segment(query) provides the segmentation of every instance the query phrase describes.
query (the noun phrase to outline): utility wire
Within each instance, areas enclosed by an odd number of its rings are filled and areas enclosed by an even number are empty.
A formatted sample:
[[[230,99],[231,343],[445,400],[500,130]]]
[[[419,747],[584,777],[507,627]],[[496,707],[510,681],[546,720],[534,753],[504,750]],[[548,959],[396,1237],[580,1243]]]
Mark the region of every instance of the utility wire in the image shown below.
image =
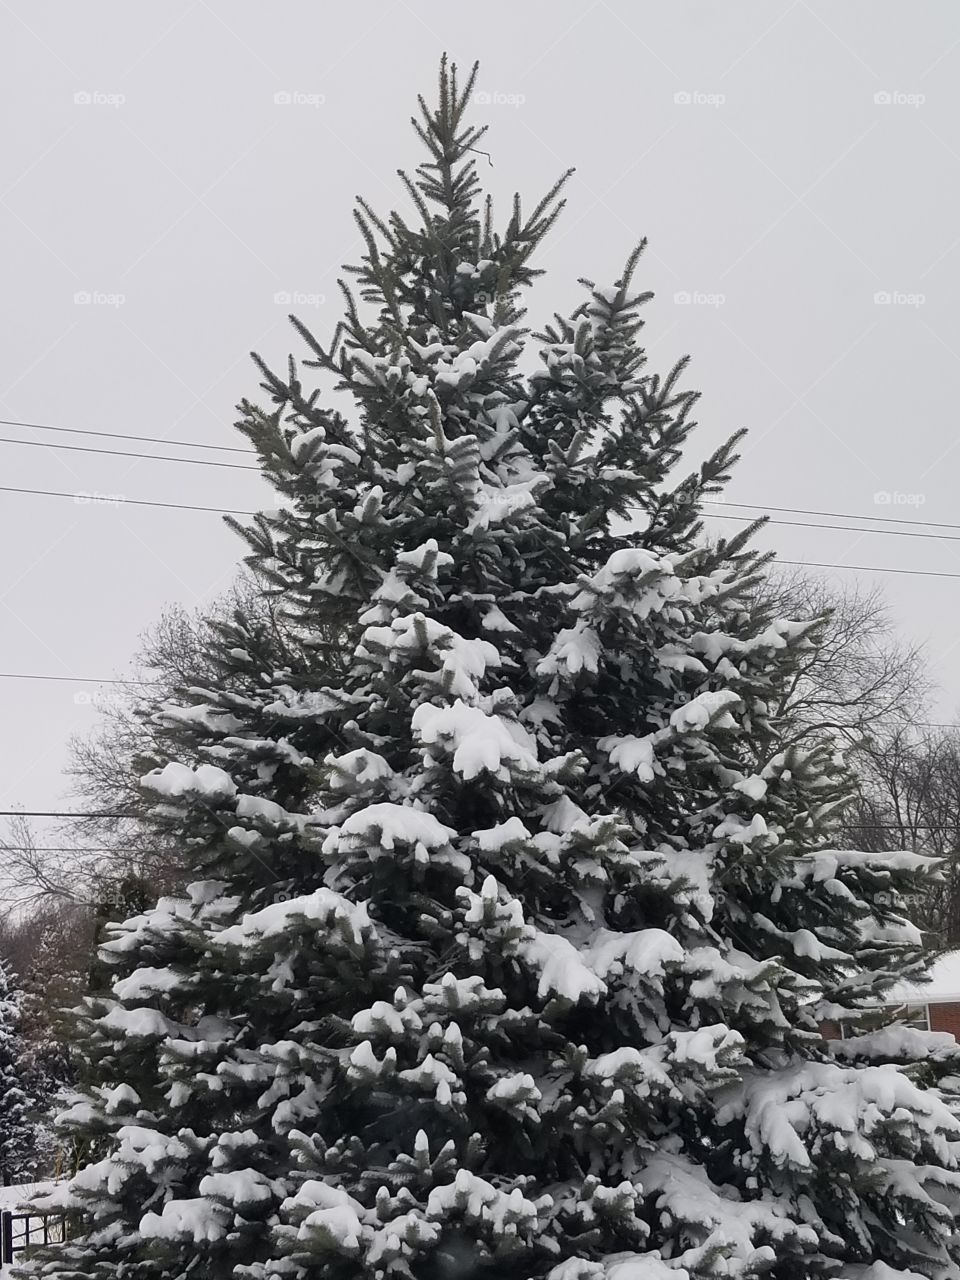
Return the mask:
[[[795,567],[831,569],[877,573],[886,573],[913,576],[922,576],[955,579],[960,579],[960,573],[911,569],[902,569],[884,566],[869,566],[820,562],[797,561],[784,559],[777,555],[775,563]]]
[[[235,446],[224,446],[199,442],[89,429],[85,429],[57,426],[49,424],[5,419],[0,418],[0,425],[29,429],[45,430],[61,433],[171,445],[183,447],[240,453],[249,456],[254,456],[251,449]]]
[[[862,515],[851,513],[815,510],[723,501],[704,500],[702,505],[713,506],[730,507],[790,514],[799,514],[814,516],[910,525],[920,525],[928,527],[960,530],[960,524],[925,521],[903,517],[888,517],[876,515]]]
[[[165,850],[136,848],[132,850],[132,846],[121,844],[117,846],[105,846],[101,847],[89,846],[67,846],[59,847],[29,846],[31,853],[76,853],[81,854],[116,853],[120,849],[130,849],[139,854],[147,854],[160,855],[166,852]],[[0,842],[0,852],[6,849],[18,847],[15,841]]]
[[[239,469],[257,472],[262,471],[258,465],[216,461],[216,460],[152,454],[126,450],[114,450],[91,446],[73,445],[56,442],[26,440],[4,437],[0,437],[0,442],[30,447],[55,449],[104,455],[156,460],[173,463],[186,464],[232,469]]]
[[[79,504],[96,506],[125,505],[132,505],[170,509],[198,511],[246,516],[254,516],[260,513],[251,510],[223,508],[203,505],[135,499],[111,495],[102,495],[62,491],[53,491],[11,486],[0,486],[0,492],[6,492],[42,496],[51,496],[70,499]]]
[[[109,819],[132,819],[141,815],[133,813],[124,813],[69,811],[33,811],[18,809],[12,810],[0,810],[0,817],[33,817],[56,818],[86,818]]]
[[[77,677],[51,674],[37,673],[0,672],[0,679],[18,679],[22,680],[68,682],[76,684],[80,683],[133,686],[147,686],[156,685],[161,682],[132,679],[103,678],[95,677]]]
[[[824,523],[819,521],[797,521],[766,518],[763,513],[771,511],[809,515],[824,515],[839,519],[887,521],[884,517],[861,516],[850,513],[817,512],[799,509],[754,506],[746,504],[706,502],[702,505],[727,507],[734,506],[755,510],[761,513],[754,517],[702,512],[705,519],[728,520],[749,523],[764,519],[766,524],[805,528],[815,528],[863,534],[881,534],[890,536],[913,537],[960,542],[960,537],[912,530],[865,528]],[[929,522],[929,527],[960,530],[960,525]],[[892,523],[919,525],[927,522],[889,518]],[[634,506],[630,510],[645,511],[644,507]]]
[[[765,523],[772,525],[833,530],[863,534],[873,534],[960,542],[960,536],[948,534],[922,532],[910,530],[890,529],[871,529],[809,521],[800,521],[770,518]],[[745,516],[704,513],[706,518],[713,520],[729,520],[752,524],[754,518]]]

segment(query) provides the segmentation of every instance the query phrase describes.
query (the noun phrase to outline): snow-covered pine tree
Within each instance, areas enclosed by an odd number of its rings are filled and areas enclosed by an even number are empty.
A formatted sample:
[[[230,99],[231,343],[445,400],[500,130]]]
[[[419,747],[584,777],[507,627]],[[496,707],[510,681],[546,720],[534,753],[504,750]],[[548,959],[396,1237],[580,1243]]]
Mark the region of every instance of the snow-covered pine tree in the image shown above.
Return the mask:
[[[904,917],[904,898],[931,869],[918,855],[837,850],[830,840],[849,782],[829,743],[801,751],[783,741],[772,713],[817,632],[813,623],[777,620],[752,604],[764,560],[744,534],[714,542],[702,534],[700,500],[721,488],[735,459],[733,441],[687,477],[674,478],[696,397],[645,366],[634,253],[612,287],[585,282],[585,301],[538,336],[524,329],[521,296],[537,274],[531,258],[561,209],[561,182],[525,217],[518,199],[502,233],[481,196],[474,160],[483,131],[464,121],[472,90],[443,62],[438,103],[414,122],[428,157],[406,184],[416,214],[381,218],[362,202],[356,216],[367,248],[330,347],[296,323],[314,367],[354,398],[350,417],[323,407],[292,361],[284,378],[262,367],[271,410],[244,403],[242,424],[282,502],[244,530],[251,564],[283,602],[292,643],[238,618],[211,637],[224,679],[162,708],[172,753],[143,777],[160,828],[179,831],[198,878],[189,891],[115,927],[103,951],[116,973],[110,993],[88,1003],[83,1034],[93,1082],[62,1119],[96,1158],[45,1204],[81,1214],[81,1233],[29,1267],[46,1280],[130,1280],[491,1276],[561,1280],[958,1276],[958,1124],[935,1084],[958,1066],[954,1041],[898,1028],[868,1031],[884,986],[922,966],[921,938]],[[822,1038],[826,1020],[865,1029],[842,1043]]]
[[[0,1184],[7,1185],[28,1180],[34,1176],[45,1148],[38,1112],[47,1099],[44,1087],[46,1077],[21,1034],[21,995],[6,964],[0,960]]]

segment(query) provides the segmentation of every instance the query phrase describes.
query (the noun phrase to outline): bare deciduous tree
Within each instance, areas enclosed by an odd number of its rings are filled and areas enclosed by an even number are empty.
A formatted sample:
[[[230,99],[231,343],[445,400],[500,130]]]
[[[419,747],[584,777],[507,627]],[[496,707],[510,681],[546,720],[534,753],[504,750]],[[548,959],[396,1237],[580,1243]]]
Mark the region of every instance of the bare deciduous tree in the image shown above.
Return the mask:
[[[852,845],[869,849],[908,848],[943,859],[941,880],[913,907],[917,922],[930,931],[933,946],[960,947],[960,731],[928,730],[903,727],[872,743],[858,755],[859,801],[847,818],[847,837]]]
[[[247,617],[255,617],[276,632],[278,653],[284,652],[284,641],[271,599],[245,574],[207,611],[190,612],[179,606],[168,607],[144,637],[133,663],[133,679],[142,682],[103,705],[99,727],[90,735],[72,740],[70,772],[77,809],[94,814],[55,831],[55,840],[37,838],[26,819],[13,819],[0,843],[3,870],[0,891],[9,912],[64,903],[97,904],[116,895],[119,886],[140,881],[162,891],[179,883],[181,867],[179,850],[171,839],[165,842],[139,820],[144,802],[138,779],[164,755],[164,727],[155,714],[162,704],[187,688],[221,684],[223,677],[209,658],[208,628],[240,611]]]
[[[767,587],[780,616],[799,619],[824,618],[817,640],[778,709],[778,714],[790,723],[792,741],[833,731],[854,751],[873,738],[881,738],[920,719],[931,689],[920,646],[906,644],[898,634],[881,591],[853,585],[839,590],[824,579],[797,572],[771,580]]]

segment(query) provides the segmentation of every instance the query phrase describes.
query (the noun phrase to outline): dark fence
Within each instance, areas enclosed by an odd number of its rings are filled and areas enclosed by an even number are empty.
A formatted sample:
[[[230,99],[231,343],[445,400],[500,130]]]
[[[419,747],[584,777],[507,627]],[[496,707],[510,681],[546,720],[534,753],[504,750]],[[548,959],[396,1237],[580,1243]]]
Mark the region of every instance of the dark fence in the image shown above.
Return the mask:
[[[68,1221],[66,1216],[23,1212],[1,1211],[0,1216],[0,1263],[6,1264],[14,1262],[16,1255],[31,1246],[63,1243],[68,1237]]]

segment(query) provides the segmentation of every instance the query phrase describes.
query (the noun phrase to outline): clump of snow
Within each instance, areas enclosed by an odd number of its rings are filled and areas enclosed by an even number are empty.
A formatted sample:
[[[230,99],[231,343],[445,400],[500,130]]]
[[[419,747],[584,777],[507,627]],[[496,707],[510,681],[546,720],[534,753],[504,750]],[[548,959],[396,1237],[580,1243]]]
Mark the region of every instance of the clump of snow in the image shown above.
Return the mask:
[[[734,790],[739,791],[753,801],[758,802],[763,799],[767,791],[767,782],[757,775],[751,775],[734,784]]]
[[[439,569],[447,569],[452,567],[454,563],[453,557],[446,552],[440,552],[437,540],[432,538],[410,551],[397,553],[396,564],[403,569],[425,575],[435,579]]]
[[[355,904],[332,890],[321,888],[311,894],[276,902],[256,912],[245,915],[240,923],[221,930],[217,936],[218,943],[243,947],[267,938],[286,935],[298,918],[321,929],[339,928],[355,946],[359,946],[372,929],[365,903]]]
[[[479,695],[479,683],[487,671],[499,669],[501,663],[499,651],[490,641],[463,637],[450,628],[418,612],[394,620],[390,626],[371,625],[367,627],[355,654],[362,662],[380,667],[408,665],[411,659],[421,654],[429,654],[439,665],[440,671],[433,679],[447,696],[474,702]]]
[[[333,852],[346,842],[353,847],[366,847],[371,845],[389,851],[393,851],[397,844],[418,847],[424,850],[445,848],[457,834],[455,830],[441,823],[434,815],[411,806],[387,802],[369,805],[353,814],[338,828],[333,828],[324,842],[324,852]]]
[[[749,822],[745,822],[738,814],[729,815],[712,830],[713,837],[717,840],[726,840],[744,845],[748,845],[757,839],[767,837],[770,833],[764,818],[759,814],[755,814]]]
[[[703,731],[709,724],[719,728],[736,728],[736,722],[729,713],[731,708],[741,703],[741,697],[730,689],[720,691],[710,691],[700,694],[682,707],[673,712],[670,718],[671,725],[680,733]]]
[[[493,1228],[499,1236],[514,1237],[522,1233],[535,1232],[539,1226],[539,1202],[535,1204],[526,1198],[518,1187],[509,1192],[501,1191],[485,1180],[465,1169],[459,1169],[453,1183],[433,1188],[428,1196],[427,1217],[439,1220],[446,1220],[455,1215],[462,1216],[465,1221],[483,1223]],[[552,1203],[547,1196],[545,1208]]]
[[[191,1239],[196,1243],[222,1239],[226,1232],[229,1215],[212,1201],[202,1197],[182,1200],[169,1200],[164,1204],[161,1214],[149,1213],[142,1218],[139,1225],[140,1234],[148,1239],[182,1240]]]
[[[470,706],[459,699],[451,706],[439,707],[424,703],[417,708],[412,718],[412,728],[425,745],[444,745],[453,751],[453,769],[467,781],[486,771],[504,781],[510,781],[510,767],[514,766],[523,770],[534,771],[539,768],[534,741],[521,725],[502,716],[488,714],[478,707]]]
[[[606,992],[606,985],[585,961],[580,951],[562,936],[535,930],[532,937],[521,946],[521,955],[534,968],[539,971],[538,994],[542,1000],[555,995],[574,1004],[584,997],[594,999]]]
[[[655,735],[647,735],[643,737],[631,736],[624,737],[610,736],[601,738],[598,743],[598,747],[609,754],[610,762],[623,772],[636,774],[641,782],[648,783],[653,781],[655,776]]]
[[[531,834],[518,817],[514,816],[503,823],[491,828],[477,831],[473,833],[480,849],[485,852],[496,852],[513,842],[531,840]]]
[[[664,976],[667,964],[680,962],[684,957],[684,950],[680,943],[666,931],[656,928],[624,933],[600,929],[586,951],[587,961],[594,971],[604,977],[621,973],[627,968],[645,977],[658,979]]]
[[[363,1234],[362,1220],[366,1212],[362,1205],[351,1197],[342,1189],[317,1180],[308,1180],[300,1188],[296,1195],[284,1201],[282,1207],[284,1213],[298,1216],[306,1210],[298,1231],[298,1238],[302,1240],[318,1234],[339,1250],[349,1254],[359,1253]]]
[[[518,634],[520,629],[510,621],[498,606],[492,604],[484,613],[481,625],[485,630],[507,634]]]
[[[472,533],[502,522],[526,510],[536,508],[536,493],[548,483],[547,476],[539,474],[520,483],[498,487],[483,483],[475,499],[477,506],[467,526],[467,532]]]
[[[330,787],[335,790],[351,790],[370,786],[393,777],[394,771],[384,757],[377,753],[362,747],[339,756],[328,755],[323,763],[331,769]]]
[[[201,1180],[199,1188],[201,1194],[226,1203],[238,1209],[269,1201],[276,1197],[277,1185],[256,1170],[248,1168],[208,1174]]]
[[[196,981],[196,975],[186,976],[169,967],[142,966],[126,978],[117,980],[113,985],[113,992],[121,1001],[146,999],[155,994],[166,994],[183,988],[190,985]]]
[[[229,774],[214,765],[202,764],[194,768],[177,762],[170,762],[161,769],[155,769],[139,779],[143,788],[163,797],[174,799],[192,797],[209,800],[224,800],[235,795],[237,788]]]

